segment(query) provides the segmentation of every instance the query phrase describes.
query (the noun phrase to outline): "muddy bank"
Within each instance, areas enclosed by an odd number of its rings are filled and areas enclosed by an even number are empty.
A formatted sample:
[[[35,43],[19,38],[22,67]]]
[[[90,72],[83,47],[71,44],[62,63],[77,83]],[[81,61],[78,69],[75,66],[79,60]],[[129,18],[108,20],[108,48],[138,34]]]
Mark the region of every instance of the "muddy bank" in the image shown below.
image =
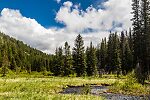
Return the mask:
[[[79,94],[77,95],[84,94],[91,94],[93,95],[102,96],[106,98],[106,100],[150,100],[150,96],[134,96],[128,95],[118,94],[110,93],[106,92],[108,91],[108,86],[104,86],[92,85],[88,85],[84,86],[67,86],[69,87],[65,89],[61,92],[59,93],[66,94]]]

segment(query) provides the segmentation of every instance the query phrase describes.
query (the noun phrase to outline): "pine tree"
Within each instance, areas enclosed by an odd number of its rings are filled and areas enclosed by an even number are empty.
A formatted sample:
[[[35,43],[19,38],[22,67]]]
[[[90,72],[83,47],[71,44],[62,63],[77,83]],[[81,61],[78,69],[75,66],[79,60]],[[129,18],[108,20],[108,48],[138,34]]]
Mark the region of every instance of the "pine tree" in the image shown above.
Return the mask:
[[[113,64],[116,68],[117,72],[117,76],[119,76],[121,67],[121,63],[120,54],[119,39],[117,33],[115,33],[114,38],[114,46],[113,44],[114,48],[114,54],[113,58],[114,56],[113,60]]]
[[[135,68],[133,62],[134,59],[133,54],[133,36],[131,28],[130,28],[128,33],[127,36],[125,50],[125,55],[127,56],[125,56],[128,62],[128,66],[126,67],[130,66],[129,67],[127,71],[127,73],[131,71]],[[129,57],[130,57],[130,58],[129,59]]]
[[[112,66],[113,62],[112,63],[113,51],[113,34],[111,34],[109,35],[108,44],[107,56],[108,54],[107,59],[108,64],[107,65],[108,67]]]
[[[54,60],[54,65],[52,71],[56,77],[57,76],[64,75],[64,58],[63,60],[64,56],[63,58],[63,52],[62,47],[58,47],[60,48],[56,48]]]
[[[86,75],[86,65],[85,61],[84,46],[84,42],[80,34],[79,34],[76,39],[75,42],[75,47],[73,49],[73,54],[72,52],[73,56],[73,65],[75,70],[77,74],[77,76],[82,76]]]
[[[128,41],[130,49],[133,55],[133,36],[131,28],[129,30],[129,34],[127,36]]]
[[[141,32],[141,28],[140,13],[140,9],[139,0],[133,0],[133,2],[132,6],[133,12],[132,11],[133,15],[133,19],[132,17],[133,25],[132,23],[133,27],[133,40],[134,46],[133,44],[134,48],[134,63],[138,63],[136,62],[139,61],[141,57],[140,56],[139,54],[142,54],[142,49],[141,51],[142,45],[142,40],[141,36],[142,36]]]
[[[117,77],[119,75],[120,71],[121,64],[120,53],[120,48],[119,43],[120,45],[119,40],[119,38],[117,34],[117,33],[113,34],[110,34],[108,42],[108,46],[107,55],[108,53],[107,60],[108,63],[106,69],[109,73],[113,71],[117,71]]]
[[[87,71],[86,69],[87,73],[88,76],[94,76],[92,75],[96,76],[98,74],[97,69],[96,62],[97,64],[96,57],[96,52],[94,51],[96,51],[92,44],[92,41],[90,44],[90,47],[87,47],[86,52],[86,57]]]
[[[100,55],[100,45],[99,43],[96,49],[96,55],[97,63],[98,73],[100,71],[101,67],[101,63],[100,59],[101,61],[100,57],[101,53]]]
[[[127,74],[129,72],[131,72],[133,68],[133,57],[132,52],[129,46],[129,43],[126,39],[125,45],[125,49],[124,56],[125,54],[124,58],[125,62],[124,60],[124,65],[125,67],[124,66],[125,74]]]
[[[100,50],[100,59],[101,63],[100,66],[101,64],[101,69],[104,69],[106,65],[107,51],[106,38],[104,40],[103,38],[101,43]]]
[[[64,76],[70,76],[68,75],[73,74],[72,61],[72,57],[70,49],[70,45],[69,47],[68,42],[65,42],[64,53]]]
[[[125,71],[126,67],[125,65],[126,65],[125,59],[126,61],[125,56],[126,56],[125,53],[125,48],[126,42],[126,38],[123,31],[122,33],[121,31],[120,44],[120,49],[121,53],[120,51],[121,61],[121,66],[122,72],[125,76],[126,73],[126,69]]]
[[[148,76],[150,65],[150,1],[148,0],[141,0],[141,20],[142,26],[141,24],[142,28],[141,26],[142,31],[143,41],[143,46],[142,51],[143,49],[143,53],[142,57],[143,55],[142,62],[142,69],[141,67],[143,78],[143,83],[144,81]]]
[[[138,65],[136,64],[140,65],[137,67],[142,67],[141,65],[143,54],[143,41],[142,43],[143,38],[141,24],[141,18],[140,11],[141,13],[140,8],[140,0],[133,0],[132,6],[133,12],[132,11],[133,15],[133,19],[132,20],[133,24],[132,22],[133,28],[133,47],[134,61],[134,66]],[[140,75],[137,75],[136,76],[138,80],[140,80],[142,79],[138,79],[142,77],[137,77]],[[142,70],[138,71],[139,72],[138,74],[143,73],[140,71]],[[141,81],[138,82],[142,83]],[[141,68],[140,68],[138,69],[143,69]],[[137,74],[137,73],[136,71],[136,75]]]

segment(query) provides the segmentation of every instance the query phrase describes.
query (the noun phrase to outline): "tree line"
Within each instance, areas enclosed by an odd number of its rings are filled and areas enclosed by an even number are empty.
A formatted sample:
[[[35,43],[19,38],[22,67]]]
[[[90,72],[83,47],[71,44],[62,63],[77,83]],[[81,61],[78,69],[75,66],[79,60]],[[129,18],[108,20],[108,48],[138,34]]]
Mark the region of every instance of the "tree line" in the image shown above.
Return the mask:
[[[65,42],[64,47],[60,47],[56,48],[55,53],[56,54],[50,55],[49,55],[31,47],[25,44],[21,41],[16,40],[2,33],[0,33],[0,65],[3,72],[4,72],[9,69],[17,73],[18,72],[25,71],[29,73],[32,71],[38,71],[36,72],[46,71],[50,71],[56,76],[64,76],[75,75],[80,77],[81,76],[95,76],[100,75],[104,73],[117,73],[118,75],[122,73],[125,75],[133,69],[133,55],[132,51],[133,47],[133,42],[131,30],[128,32],[122,32],[120,37],[116,34],[118,33],[110,33],[110,35],[107,42],[106,38],[102,39],[98,46],[94,47],[92,43],[92,41],[89,46],[85,48],[84,44],[84,40],[80,34],[76,37],[74,45],[75,46],[71,49],[68,43],[69,42]]]
[[[95,48],[92,43],[92,42],[89,44],[91,45],[85,48],[84,43],[84,41],[81,35],[80,34],[76,37],[75,41],[74,46],[72,49],[72,54],[70,48],[70,47],[67,42],[66,41],[64,47],[62,47],[56,48],[55,53],[53,60],[53,65],[51,70],[54,74],[55,75],[67,76],[71,74],[75,74],[80,77],[81,76],[95,76],[100,75],[105,73],[109,74],[111,73],[115,73],[119,76],[121,74],[125,75],[130,72],[135,68],[133,64],[133,37],[131,31],[131,30],[128,32],[121,32],[121,36],[116,33],[111,33],[107,42],[106,38],[102,39],[100,43]]]
[[[63,47],[57,47],[54,54],[49,55],[27,45],[22,42],[1,33],[0,34],[0,69],[5,77],[7,70],[12,70],[17,73],[24,71],[28,72],[35,71],[39,72],[44,71],[48,71],[52,72],[56,76],[67,76],[74,75],[79,77],[82,76],[99,76],[103,74],[103,73],[107,74],[114,73],[118,76],[121,74],[125,75],[134,70],[136,77],[139,82],[143,84],[145,80],[149,77],[150,70],[150,4],[149,0],[133,0],[132,6],[133,12],[132,11],[133,16],[132,20],[133,26],[131,30],[131,28],[127,31],[123,31],[120,33],[115,32],[110,34],[108,38],[103,38],[97,46],[93,46],[92,41],[89,46],[85,47],[83,37],[79,34],[76,38],[72,49],[67,41]]]

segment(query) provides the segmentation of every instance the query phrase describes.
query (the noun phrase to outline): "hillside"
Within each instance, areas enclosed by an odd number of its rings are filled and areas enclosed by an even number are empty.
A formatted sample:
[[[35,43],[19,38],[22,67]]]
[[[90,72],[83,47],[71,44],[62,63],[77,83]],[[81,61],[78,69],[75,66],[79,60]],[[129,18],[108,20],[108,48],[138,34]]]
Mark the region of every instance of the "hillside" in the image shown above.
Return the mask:
[[[2,67],[6,62],[10,62],[8,64],[9,69],[19,72],[22,71],[27,71],[29,72],[34,71],[38,71],[38,72],[40,71],[49,70],[50,60],[50,58],[51,56],[44,53],[36,49],[32,48],[26,44],[25,44],[21,41],[17,40],[2,33],[0,33],[0,67]]]

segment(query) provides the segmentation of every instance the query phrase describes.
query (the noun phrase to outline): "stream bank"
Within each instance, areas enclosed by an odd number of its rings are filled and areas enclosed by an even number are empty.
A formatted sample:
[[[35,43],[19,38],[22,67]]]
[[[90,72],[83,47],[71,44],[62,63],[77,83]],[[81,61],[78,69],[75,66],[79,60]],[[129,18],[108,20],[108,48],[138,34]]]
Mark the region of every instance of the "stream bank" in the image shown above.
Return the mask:
[[[107,88],[110,86],[96,85],[84,85],[82,86],[69,86],[66,88],[61,92],[59,93],[64,94],[73,94],[80,95],[85,94],[89,94],[105,97],[106,99],[107,100],[150,100],[150,96],[133,96],[129,95],[117,94],[106,92],[110,89]]]

